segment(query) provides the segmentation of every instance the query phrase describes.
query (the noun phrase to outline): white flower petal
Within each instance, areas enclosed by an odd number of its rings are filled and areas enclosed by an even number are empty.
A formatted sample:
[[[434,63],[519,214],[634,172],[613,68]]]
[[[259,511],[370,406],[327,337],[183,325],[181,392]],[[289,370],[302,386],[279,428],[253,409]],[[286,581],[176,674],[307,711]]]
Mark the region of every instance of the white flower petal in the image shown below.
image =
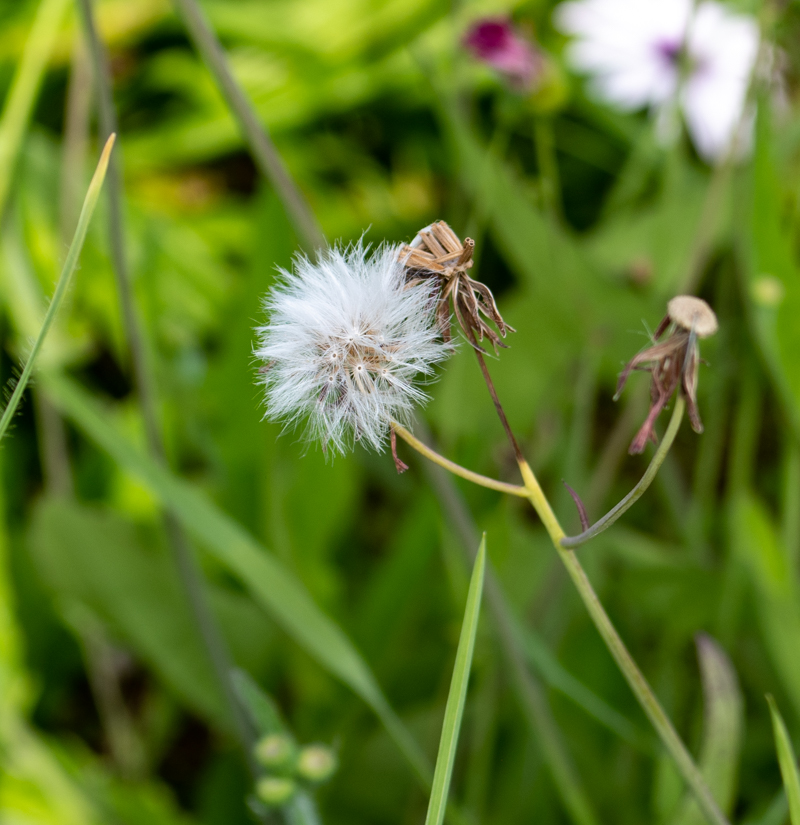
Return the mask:
[[[576,37],[567,50],[567,57],[576,69],[592,75],[590,87],[596,95],[625,110],[650,107],[658,114],[667,106],[674,106],[680,78],[678,54],[685,48],[693,68],[679,96],[689,131],[701,155],[710,160],[718,158],[730,145],[742,122],[747,88],[758,50],[759,36],[757,24],[752,18],[734,13],[717,0],[702,0],[693,11],[693,0],[571,0],[557,6],[554,15],[555,24],[563,31]]]

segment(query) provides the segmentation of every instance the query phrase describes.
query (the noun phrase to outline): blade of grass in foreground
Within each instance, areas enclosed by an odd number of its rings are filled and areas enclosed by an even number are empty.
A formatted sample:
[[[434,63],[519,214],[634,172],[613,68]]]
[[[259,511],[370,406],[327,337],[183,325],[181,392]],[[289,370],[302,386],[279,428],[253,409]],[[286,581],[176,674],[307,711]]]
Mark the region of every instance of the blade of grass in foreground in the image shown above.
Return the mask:
[[[80,215],[77,227],[51,301],[41,328],[31,350],[24,368],[0,420],[0,440],[4,436],[31,376],[35,360],[42,346],[65,294],[71,277],[76,267],[92,215],[96,206],[108,166],[110,154],[116,137],[112,134],[107,141],[90,184]]]
[[[797,761],[788,733],[781,715],[772,696],[768,695],[767,700],[769,704],[773,725],[774,734],[780,767],[789,807],[791,825],[800,825],[800,774]]]
[[[446,708],[426,821],[426,825],[441,825],[444,818],[459,734],[462,720],[477,630],[485,571],[486,543],[484,534],[476,559],[469,588],[466,606]]]

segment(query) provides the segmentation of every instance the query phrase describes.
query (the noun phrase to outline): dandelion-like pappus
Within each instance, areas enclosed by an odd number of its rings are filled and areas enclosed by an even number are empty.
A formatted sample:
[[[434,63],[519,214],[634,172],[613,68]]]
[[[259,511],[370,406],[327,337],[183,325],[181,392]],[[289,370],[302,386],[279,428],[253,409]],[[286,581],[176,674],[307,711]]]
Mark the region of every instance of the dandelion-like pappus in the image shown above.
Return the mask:
[[[407,426],[415,406],[428,400],[418,381],[433,376],[434,366],[448,356],[453,346],[443,341],[436,320],[435,287],[426,281],[408,285],[396,246],[383,246],[372,254],[360,243],[346,249],[333,248],[322,252],[315,263],[304,257],[298,258],[291,273],[282,270],[283,279],[265,300],[269,322],[258,329],[259,344],[255,355],[265,363],[260,376],[266,391],[267,418],[295,425],[305,422],[307,437],[344,454],[357,440],[382,451],[393,421]]]

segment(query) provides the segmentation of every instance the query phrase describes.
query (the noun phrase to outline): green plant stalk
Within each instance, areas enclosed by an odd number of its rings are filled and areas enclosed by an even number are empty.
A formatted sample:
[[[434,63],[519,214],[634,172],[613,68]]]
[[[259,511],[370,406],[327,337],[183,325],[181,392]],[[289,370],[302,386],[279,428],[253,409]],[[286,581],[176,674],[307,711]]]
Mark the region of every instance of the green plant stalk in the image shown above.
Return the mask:
[[[542,521],[552,541],[602,638],[632,689],[636,697],[687,783],[694,793],[704,814],[712,825],[729,825],[692,758],[646,680],[611,622],[573,550],[563,545],[566,536],[538,482],[535,475],[520,451],[519,445],[510,427],[481,352],[475,349],[477,359],[494,404],[516,456],[529,500]],[[676,413],[680,402],[680,398],[676,404]]]
[[[61,304],[74,271],[85,239],[90,221],[96,206],[109,164],[110,155],[116,136],[112,134],[107,140],[86,195],[76,230],[43,323],[34,343],[22,372],[0,420],[0,440],[4,436],[15,413],[30,379],[35,362]]]
[[[726,820],[693,760],[652,690],[627,649],[601,604],[574,552],[563,542],[567,538],[527,461],[523,459],[519,464],[528,498],[547,529],[548,533],[602,638],[632,689],[636,697],[687,783],[697,797],[698,803],[706,816],[713,825],[729,825]],[[416,449],[422,446],[421,454],[457,475],[493,489],[502,489],[497,485],[504,484],[471,472],[442,457],[413,437],[406,439],[406,434],[396,427],[397,433]],[[682,419],[683,400],[678,398],[669,428],[674,427],[673,440]],[[511,495],[521,495],[515,485],[509,485]]]
[[[186,535],[176,515],[167,508],[162,515],[169,545],[192,613],[230,714],[234,730],[251,773],[255,776],[257,771],[253,759],[254,735],[239,705],[231,679],[232,663],[224,640],[213,616],[205,591],[203,578]],[[109,173],[109,231],[113,265],[136,388],[150,452],[161,465],[167,464],[163,436],[157,412],[155,392],[148,368],[144,341],[138,317],[128,270],[123,227],[122,182],[118,164],[112,164]],[[96,28],[91,0],[79,0],[93,65],[98,95],[100,130],[107,133],[116,131],[116,119],[107,56]]]
[[[324,248],[327,244],[318,222],[303,194],[292,178],[252,105],[234,77],[224,51],[196,0],[175,0],[194,44],[215,80],[220,91],[238,123],[260,170],[274,186],[300,238],[302,244],[309,251]]]
[[[527,498],[528,492],[525,487],[496,480],[471,471],[446,458],[426,445],[400,424],[393,423],[392,427],[395,432],[414,449],[434,463],[456,475],[483,487],[516,496]]]
[[[522,461],[520,468],[530,501],[543,523],[582,600],[602,638],[629,684],[641,706],[676,764],[683,777],[696,796],[699,805],[707,819],[713,825],[729,825],[690,754],[606,613],[574,551],[562,544],[565,534],[529,465]]]
[[[465,611],[445,713],[442,731],[425,825],[441,825],[444,819],[455,757],[465,703],[478,625],[486,561],[486,540],[484,535],[476,558],[470,583]]]
[[[696,796],[701,809],[711,825],[729,825],[695,763],[610,620],[573,550],[563,545],[565,534],[527,461],[522,457],[518,443],[508,424],[506,417],[481,353],[474,350],[497,411],[516,456],[528,498],[542,521],[577,590],[602,638],[632,689],[636,697],[687,783]],[[446,467],[445,460],[436,462]],[[677,411],[680,401],[675,405]]]
[[[607,529],[623,515],[644,493],[654,480],[670,449],[680,427],[686,403],[682,397],[678,397],[666,432],[644,475],[631,491],[614,507],[594,524],[582,533],[575,536],[568,536],[561,540],[561,546],[565,548],[572,548],[582,545]]]

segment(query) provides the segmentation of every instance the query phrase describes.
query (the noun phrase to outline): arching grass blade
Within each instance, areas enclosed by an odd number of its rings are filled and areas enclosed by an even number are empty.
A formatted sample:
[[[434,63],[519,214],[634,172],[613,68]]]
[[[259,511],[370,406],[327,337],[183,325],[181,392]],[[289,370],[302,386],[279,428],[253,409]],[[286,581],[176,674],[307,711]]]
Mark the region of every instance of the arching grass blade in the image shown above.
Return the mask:
[[[76,230],[42,326],[31,350],[24,368],[0,420],[0,440],[4,436],[30,379],[35,361],[57,313],[75,268],[87,234],[88,226],[97,203],[108,166],[109,158],[116,136],[112,134],[106,143],[86,195]]]
[[[486,553],[484,536],[477,555],[468,592],[467,602],[445,714],[426,821],[426,825],[441,825],[444,818],[459,734],[464,709],[478,623],[484,578]]]
[[[791,825],[800,825],[800,773],[797,760],[783,719],[772,696],[768,695],[767,698],[772,718],[774,735],[780,768],[788,802]]]

